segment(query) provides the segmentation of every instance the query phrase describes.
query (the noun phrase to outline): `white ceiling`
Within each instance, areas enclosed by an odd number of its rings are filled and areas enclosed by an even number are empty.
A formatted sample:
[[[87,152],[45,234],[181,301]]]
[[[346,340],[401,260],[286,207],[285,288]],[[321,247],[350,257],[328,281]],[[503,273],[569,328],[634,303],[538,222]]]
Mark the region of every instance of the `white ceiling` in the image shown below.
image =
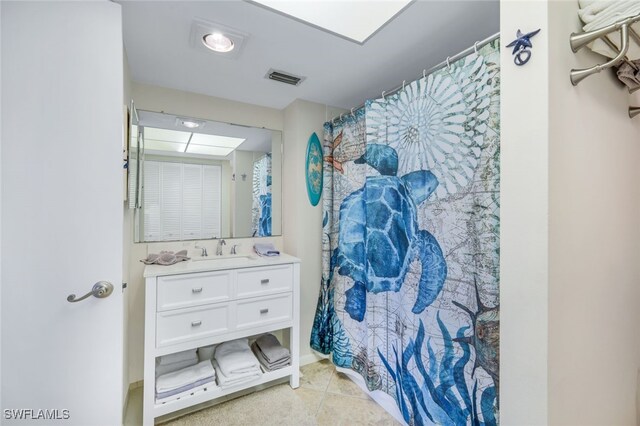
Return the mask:
[[[434,1],[416,0],[362,45],[251,3],[239,0],[223,1],[122,1],[125,48],[133,79],[139,82],[281,109],[297,98],[349,109],[371,98],[379,97],[381,92],[398,86],[403,80],[412,81],[428,68],[497,32],[499,28],[499,0],[455,0]],[[230,59],[190,45],[190,32],[194,18],[215,22],[249,35],[238,57]],[[265,75],[271,68],[307,77],[300,86],[291,86],[265,79]],[[361,2],[363,20],[367,15],[366,0]]]

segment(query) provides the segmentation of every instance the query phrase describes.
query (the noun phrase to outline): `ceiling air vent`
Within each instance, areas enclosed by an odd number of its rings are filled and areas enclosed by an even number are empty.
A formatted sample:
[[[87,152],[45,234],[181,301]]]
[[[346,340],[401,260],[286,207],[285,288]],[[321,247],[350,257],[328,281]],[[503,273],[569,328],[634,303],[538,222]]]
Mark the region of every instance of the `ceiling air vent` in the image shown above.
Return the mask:
[[[296,76],[291,74],[285,73],[286,72],[270,69],[267,74],[265,78],[283,83],[292,85],[296,86],[300,84],[305,80],[305,77]]]

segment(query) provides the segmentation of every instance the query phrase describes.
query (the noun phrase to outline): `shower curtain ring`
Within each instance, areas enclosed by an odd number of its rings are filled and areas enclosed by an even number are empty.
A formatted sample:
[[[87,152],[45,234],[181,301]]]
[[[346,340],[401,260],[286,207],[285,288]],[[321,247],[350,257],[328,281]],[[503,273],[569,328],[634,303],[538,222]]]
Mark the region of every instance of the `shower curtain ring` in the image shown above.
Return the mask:
[[[450,57],[447,57],[446,60],[447,69],[450,69]]]
[[[385,91],[382,91],[382,98],[385,99]]]
[[[351,108],[351,115],[355,118],[354,112],[354,108]]]
[[[405,86],[406,80],[403,80],[402,85],[402,90],[406,89],[405,88]]]
[[[478,51],[478,43],[480,42],[476,41],[474,44],[474,51],[477,55]]]

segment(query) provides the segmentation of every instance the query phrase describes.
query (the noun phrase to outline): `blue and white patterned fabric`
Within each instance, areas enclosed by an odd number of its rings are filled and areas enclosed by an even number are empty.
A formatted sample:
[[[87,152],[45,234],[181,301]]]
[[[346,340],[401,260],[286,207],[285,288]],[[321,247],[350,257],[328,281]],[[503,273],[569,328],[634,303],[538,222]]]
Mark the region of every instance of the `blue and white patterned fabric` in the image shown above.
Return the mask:
[[[271,154],[267,153],[259,159],[254,161],[253,172],[253,182],[252,190],[253,194],[252,215],[252,235],[260,237],[267,236],[271,236],[272,232],[272,182],[271,167],[272,161]]]
[[[406,424],[487,425],[498,424],[499,397],[499,44],[497,40],[443,69],[410,84],[393,96],[366,102],[366,107],[325,125],[323,209],[323,276],[311,341],[312,348],[330,356],[336,366],[351,374],[358,373],[375,399],[384,404],[390,400]]]

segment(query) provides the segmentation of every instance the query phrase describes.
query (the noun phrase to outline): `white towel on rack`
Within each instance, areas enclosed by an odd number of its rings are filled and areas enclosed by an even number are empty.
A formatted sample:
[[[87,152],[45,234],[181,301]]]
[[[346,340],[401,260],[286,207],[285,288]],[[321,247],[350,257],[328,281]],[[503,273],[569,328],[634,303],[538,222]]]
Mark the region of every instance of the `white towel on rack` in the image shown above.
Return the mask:
[[[213,363],[216,373],[218,383],[221,388],[225,389],[243,384],[248,383],[259,380],[263,374],[261,368],[258,366],[248,371],[241,373],[235,373],[229,376],[225,375],[218,363],[214,359]]]
[[[190,360],[191,361],[198,361],[197,349],[192,349],[186,351],[174,353],[166,355],[159,357],[159,361],[157,361],[157,365],[164,365],[176,363]]]
[[[222,371],[226,376],[230,377],[234,374],[249,372],[259,368],[259,363],[249,347],[247,338],[243,338],[223,343],[217,346],[215,350],[215,358]]]
[[[161,393],[171,391],[208,378],[215,378],[215,370],[214,370],[211,362],[207,360],[190,367],[160,376],[156,380],[156,393]]]
[[[620,0],[616,1],[602,0],[580,0],[579,3],[581,8],[578,12],[581,19],[585,24],[583,28],[584,32],[599,29],[617,22],[624,18],[640,14],[640,2],[636,0]],[[617,56],[618,52],[613,49],[601,39],[597,39],[587,46],[593,51],[610,58]],[[640,46],[630,38],[629,49],[626,56],[631,60],[640,59]],[[608,35],[609,40],[619,49],[621,43],[617,32]],[[631,26],[636,32],[640,34],[640,22]]]

